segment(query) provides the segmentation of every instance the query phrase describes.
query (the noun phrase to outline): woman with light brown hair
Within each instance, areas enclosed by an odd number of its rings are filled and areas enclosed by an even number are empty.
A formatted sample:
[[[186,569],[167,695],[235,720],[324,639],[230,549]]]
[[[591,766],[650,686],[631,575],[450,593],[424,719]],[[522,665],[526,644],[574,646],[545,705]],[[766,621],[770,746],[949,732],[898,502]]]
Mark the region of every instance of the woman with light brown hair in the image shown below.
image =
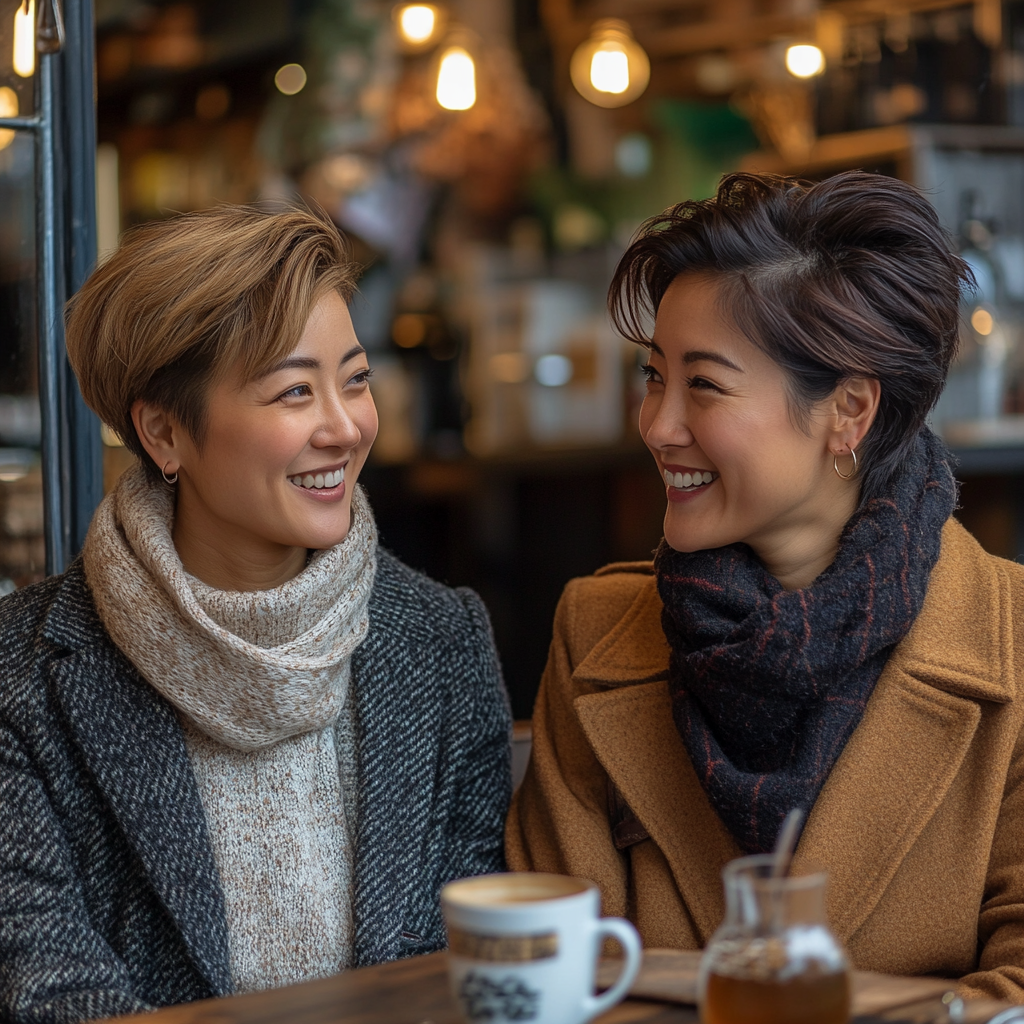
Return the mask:
[[[619,329],[648,351],[640,431],[665,487],[664,538],[652,562],[612,566],[568,585],[557,612],[550,656],[535,708],[533,758],[510,815],[506,847],[511,868],[582,875],[600,884],[606,913],[629,915],[648,945],[700,949],[724,918],[721,868],[734,857],[771,851],[788,812],[799,807],[807,815],[792,866],[828,868],[827,918],[859,969],[957,977],[962,995],[1024,1000],[1024,568],[987,554],[953,517],[957,493],[949,452],[926,424],[958,345],[961,295],[972,281],[926,198],[908,183],[853,171],[815,184],[746,174],[728,175],[711,199],[682,203],[646,224],[621,259],[609,299]]]
[[[81,557],[64,573],[0,601],[0,1014],[5,1020],[70,1022],[124,1014],[211,996],[263,989],[443,947],[438,891],[448,879],[502,869],[501,826],[510,790],[508,708],[486,612],[475,593],[444,588],[409,569],[378,545],[372,511],[357,481],[378,428],[367,358],[347,314],[356,271],[333,224],[314,212],[225,207],[136,228],[68,305],[66,347],[86,401],[139,459],[97,510]]]

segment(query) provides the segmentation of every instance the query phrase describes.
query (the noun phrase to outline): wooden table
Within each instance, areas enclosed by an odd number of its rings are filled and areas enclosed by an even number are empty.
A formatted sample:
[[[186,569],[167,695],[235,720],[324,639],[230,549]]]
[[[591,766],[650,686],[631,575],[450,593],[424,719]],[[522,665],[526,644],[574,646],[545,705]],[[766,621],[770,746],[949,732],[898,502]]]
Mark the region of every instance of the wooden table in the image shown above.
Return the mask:
[[[118,1018],[119,1024],[345,1024],[463,1024],[448,991],[445,953],[436,953],[383,965],[350,971],[331,978],[253,994],[197,1002],[149,1014]],[[939,998],[945,983],[931,979],[894,979],[878,975],[858,975],[854,984],[861,1006],[873,1010],[886,1002],[891,1007],[876,1016],[857,1017],[858,1022],[910,1021],[914,1024],[945,1024],[947,1017]],[[645,965],[634,991],[658,990],[661,977],[678,998],[688,998],[698,954],[654,950],[645,952]],[[597,1019],[596,1024],[694,1024],[700,1020],[693,1005],[631,998]],[[968,1002],[965,1024],[982,1024],[1007,1005],[986,1001]]]

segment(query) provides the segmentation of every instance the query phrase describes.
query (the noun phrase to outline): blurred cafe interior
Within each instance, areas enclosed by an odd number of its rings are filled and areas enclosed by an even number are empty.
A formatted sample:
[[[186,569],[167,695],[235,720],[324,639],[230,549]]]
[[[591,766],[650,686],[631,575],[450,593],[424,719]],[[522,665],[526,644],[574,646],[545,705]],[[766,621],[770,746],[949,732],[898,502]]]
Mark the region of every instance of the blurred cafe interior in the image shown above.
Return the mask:
[[[490,609],[515,717],[528,718],[546,655],[555,604],[566,581],[613,560],[647,559],[660,538],[665,489],[635,427],[642,388],[637,351],[612,333],[604,296],[616,259],[641,221],[678,201],[709,196],[724,171],[752,169],[819,178],[853,167],[901,177],[925,188],[977,278],[978,293],[965,302],[961,354],[932,420],[959,457],[962,520],[992,553],[1024,557],[1024,0],[447,0],[397,5],[390,0],[25,0],[0,2],[0,594],[62,569],[79,549],[91,511],[131,458],[82,405],[64,359],[59,307],[130,225],[220,203],[304,199],[320,204],[345,231],[364,271],[351,315],[369,353],[382,428],[363,478],[386,546],[436,579],[477,589]],[[58,56],[38,61],[43,42]]]

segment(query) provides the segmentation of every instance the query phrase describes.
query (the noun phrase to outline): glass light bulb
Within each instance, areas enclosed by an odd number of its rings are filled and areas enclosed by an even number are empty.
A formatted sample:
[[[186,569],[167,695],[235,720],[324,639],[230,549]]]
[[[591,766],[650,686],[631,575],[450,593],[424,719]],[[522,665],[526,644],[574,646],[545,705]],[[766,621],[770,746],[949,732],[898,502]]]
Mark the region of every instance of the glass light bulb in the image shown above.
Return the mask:
[[[471,56],[462,47],[452,47],[446,51],[441,60],[438,77],[436,95],[438,103],[444,108],[450,110],[467,110],[474,106],[476,99],[476,86],[475,65]]]
[[[0,90],[0,117],[14,117],[18,115],[19,111],[18,97],[14,90],[7,86],[2,86]],[[12,129],[0,129],[0,150],[6,148],[14,139],[16,132]]]
[[[576,48],[570,60],[570,77],[576,89],[584,98],[598,106],[609,108],[623,106],[636,100],[646,89],[650,76],[650,61],[645,51],[633,37],[629,24],[617,19],[602,19],[593,24],[590,37]]]
[[[822,72],[825,66],[825,59],[822,51],[819,47],[809,44],[801,44],[788,47],[785,56],[786,69],[797,78],[807,78],[812,77]]]
[[[422,44],[428,41],[434,33],[437,20],[435,9],[431,6],[423,4],[412,4],[402,8],[398,19],[400,31],[406,42],[413,44]]]
[[[629,88],[629,70],[627,54],[622,49],[602,48],[594,53],[591,61],[590,76],[591,83],[599,92],[614,94],[624,93]]]
[[[35,36],[35,0],[28,0],[20,4],[15,14],[13,38],[13,68],[16,74],[24,78],[29,78],[34,74],[36,49]]]

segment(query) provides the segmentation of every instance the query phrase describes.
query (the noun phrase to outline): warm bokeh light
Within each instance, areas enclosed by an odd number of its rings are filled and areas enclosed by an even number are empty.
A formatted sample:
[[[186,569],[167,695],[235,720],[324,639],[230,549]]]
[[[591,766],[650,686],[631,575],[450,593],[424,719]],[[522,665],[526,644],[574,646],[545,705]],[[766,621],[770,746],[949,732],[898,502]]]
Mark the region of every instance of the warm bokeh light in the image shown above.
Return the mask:
[[[307,76],[305,69],[299,64],[293,63],[282,66],[277,72],[274,79],[275,85],[280,92],[289,96],[297,94],[306,86]]]
[[[16,74],[26,79],[34,74],[36,53],[35,34],[35,0],[23,0],[15,13],[13,37],[13,68]]]
[[[503,352],[491,356],[488,364],[490,375],[495,381],[507,384],[519,384],[526,380],[530,372],[529,363],[524,353],[518,352]]]
[[[410,313],[398,315],[392,326],[392,338],[399,347],[409,349],[417,347],[425,341],[427,334],[427,325],[423,316]]]
[[[19,106],[17,94],[9,86],[0,87],[0,117],[16,117],[19,112]],[[0,150],[5,149],[13,140],[16,133],[14,129],[0,129]]]
[[[400,9],[397,20],[400,32],[405,42],[415,45],[421,45],[427,43],[434,34],[438,19],[436,10],[432,5],[422,4],[409,4]]]
[[[197,94],[195,104],[195,113],[200,119],[212,121],[223,117],[230,108],[231,96],[227,88],[220,84],[213,84],[204,87]]]
[[[797,44],[787,48],[785,56],[786,69],[794,76],[800,78],[808,78],[819,74],[825,69],[825,59],[822,50],[817,46],[810,44]]]
[[[982,307],[978,307],[973,312],[970,319],[971,325],[977,334],[983,336],[987,336],[992,333],[994,326],[994,320],[992,314],[987,310]]]
[[[467,110],[474,106],[476,99],[476,73],[474,61],[468,52],[460,46],[449,47],[441,59],[438,77],[436,95],[438,103],[445,109],[456,111]]]
[[[591,103],[607,108],[623,106],[638,98],[646,89],[650,76],[650,62],[644,49],[635,41],[628,23],[617,19],[602,19],[593,25],[590,37],[575,50],[570,61],[570,76],[578,92]]]
[[[591,83],[597,91],[613,94],[620,94],[626,91],[629,85],[628,56],[620,49],[601,49],[594,53],[591,61],[590,78]]]

